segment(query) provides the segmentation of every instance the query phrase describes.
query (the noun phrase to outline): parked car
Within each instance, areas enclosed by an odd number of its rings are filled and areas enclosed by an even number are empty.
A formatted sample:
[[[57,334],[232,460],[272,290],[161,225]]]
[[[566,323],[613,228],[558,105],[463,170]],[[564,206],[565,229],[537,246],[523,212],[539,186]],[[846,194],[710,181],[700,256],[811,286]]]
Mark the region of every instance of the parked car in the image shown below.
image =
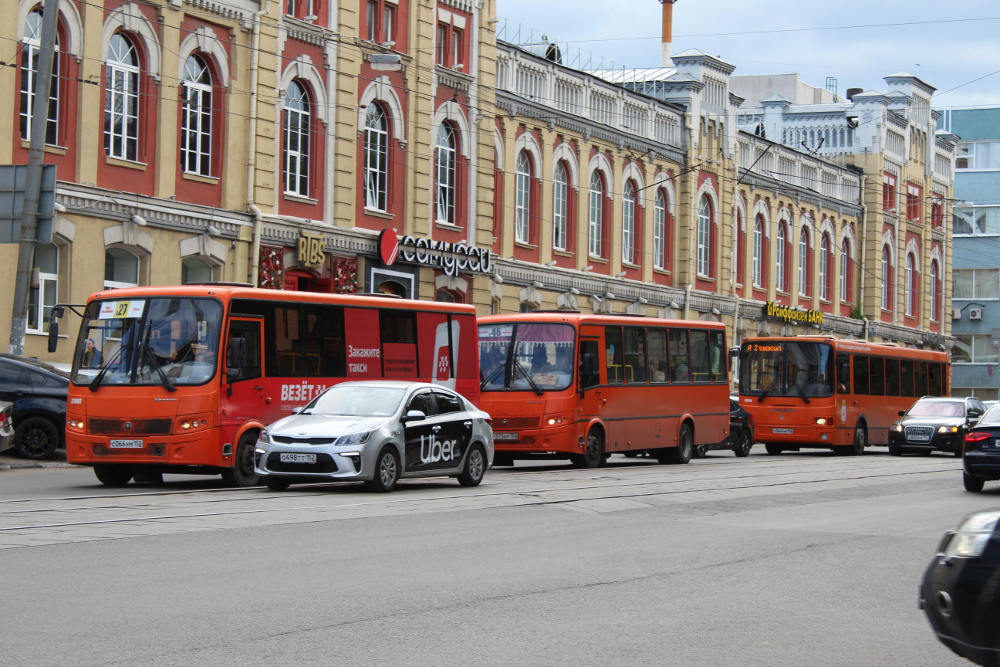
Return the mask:
[[[957,654],[977,664],[994,667],[1000,664],[1000,624],[996,623],[996,616],[1000,603],[1000,535],[997,531],[1000,509],[974,513],[965,517],[957,530],[946,532],[939,543],[935,557],[926,570],[920,587],[919,602],[939,640]]]
[[[69,374],[40,361],[4,353],[0,355],[0,400],[12,402],[11,415],[14,427],[13,447],[18,456],[30,459],[42,459],[51,458],[58,448],[64,447],[64,437]]]
[[[900,411],[900,419],[893,423],[889,430],[889,455],[899,456],[905,451],[915,451],[926,454],[936,451],[950,452],[959,457],[962,455],[965,436],[971,426],[975,424],[985,412],[985,408],[980,400],[973,397],[961,398],[931,397],[926,395],[917,401],[906,411]]]
[[[255,452],[256,471],[271,490],[283,490],[295,482],[324,482],[363,481],[371,491],[390,492],[401,478],[440,476],[456,477],[462,486],[478,486],[491,463],[494,455],[490,417],[458,394],[440,386],[426,383],[391,381],[359,381],[341,383],[330,388],[292,415],[276,422],[262,431]]]
[[[1000,479],[1000,406],[994,406],[985,413],[974,427],[970,428],[964,439],[963,472],[963,481],[965,489],[976,493],[982,490],[986,481]]]
[[[754,436],[753,417],[739,405],[738,394],[736,399],[730,397],[730,429],[729,434],[725,440],[713,445],[696,445],[693,450],[693,458],[700,458],[705,456],[708,451],[712,450],[731,449],[737,457],[747,457],[754,443]]]
[[[4,401],[0,401],[0,454],[11,447],[14,433],[11,415],[12,403]]]

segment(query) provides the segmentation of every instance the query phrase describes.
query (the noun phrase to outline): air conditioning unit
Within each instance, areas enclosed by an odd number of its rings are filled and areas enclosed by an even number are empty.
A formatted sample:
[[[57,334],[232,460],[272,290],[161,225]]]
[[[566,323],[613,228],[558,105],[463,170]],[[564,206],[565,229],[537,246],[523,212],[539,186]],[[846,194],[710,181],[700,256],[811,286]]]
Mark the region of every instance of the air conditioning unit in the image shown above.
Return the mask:
[[[960,320],[962,317],[962,310],[958,308],[953,308],[952,311],[952,316],[953,320]]]
[[[969,308],[969,320],[983,320],[983,308]]]

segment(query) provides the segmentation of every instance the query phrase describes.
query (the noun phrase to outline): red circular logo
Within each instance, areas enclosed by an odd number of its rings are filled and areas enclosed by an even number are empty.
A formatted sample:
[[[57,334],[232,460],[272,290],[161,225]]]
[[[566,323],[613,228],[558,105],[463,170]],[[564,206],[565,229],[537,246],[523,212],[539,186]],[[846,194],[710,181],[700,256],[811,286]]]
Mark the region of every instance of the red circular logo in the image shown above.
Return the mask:
[[[395,232],[391,229],[382,229],[378,239],[378,250],[381,261],[386,265],[391,265],[397,260],[399,249],[399,243]]]

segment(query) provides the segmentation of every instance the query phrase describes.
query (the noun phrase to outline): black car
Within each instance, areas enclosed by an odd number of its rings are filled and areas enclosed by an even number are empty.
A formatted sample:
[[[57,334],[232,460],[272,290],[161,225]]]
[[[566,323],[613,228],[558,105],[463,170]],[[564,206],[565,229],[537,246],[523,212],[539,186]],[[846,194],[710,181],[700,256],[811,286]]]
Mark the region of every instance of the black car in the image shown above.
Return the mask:
[[[889,428],[889,455],[900,456],[904,451],[915,451],[926,454],[936,451],[950,452],[959,457],[962,455],[965,436],[971,426],[975,425],[986,410],[981,400],[973,397],[963,398],[954,398],[925,396],[912,405],[909,410],[899,412],[900,418]]]
[[[1000,406],[994,406],[986,412],[974,427],[970,428],[965,437],[963,463],[963,480],[966,490],[974,492],[982,491],[985,481],[1000,479]]]
[[[12,402],[11,415],[15,431],[13,441],[13,449],[19,456],[30,459],[44,459],[52,457],[57,449],[64,446],[64,438],[69,374],[50,365],[39,361],[8,354],[0,354],[0,400]]]
[[[959,655],[979,665],[995,667],[1000,666],[1000,625],[996,621],[1000,606],[1000,534],[997,529],[1000,510],[990,510],[967,515],[956,532],[948,531],[939,543],[936,555],[925,572],[920,589],[919,602],[939,640]]]
[[[712,445],[698,445],[694,447],[692,454],[694,458],[702,458],[709,450],[731,449],[737,457],[747,457],[754,443],[754,434],[753,419],[749,412],[740,406],[738,400],[730,398],[730,431],[728,437],[722,442]]]

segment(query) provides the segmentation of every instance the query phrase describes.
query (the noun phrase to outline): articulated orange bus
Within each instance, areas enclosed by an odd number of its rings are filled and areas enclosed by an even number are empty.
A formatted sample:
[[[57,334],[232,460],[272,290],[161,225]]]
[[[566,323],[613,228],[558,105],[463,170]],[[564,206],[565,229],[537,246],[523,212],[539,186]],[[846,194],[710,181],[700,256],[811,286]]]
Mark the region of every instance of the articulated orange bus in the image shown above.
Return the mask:
[[[922,395],[947,396],[949,392],[949,358],[944,352],[902,348],[896,346],[821,336],[752,338],[745,339],[739,351],[739,383],[740,405],[754,417],[756,441],[765,443],[768,453],[775,454],[804,447],[827,448],[848,455],[861,454],[866,446],[889,444],[888,430],[900,411],[908,409]]]
[[[70,463],[92,466],[101,483],[120,486],[132,480],[158,481],[164,472],[221,474],[231,486],[255,485],[254,450],[260,429],[303,405],[333,384],[350,379],[403,378],[437,383],[453,388],[478,404],[479,389],[474,306],[416,301],[369,295],[338,295],[258,289],[230,284],[203,284],[171,287],[144,287],[110,290],[92,295],[80,313],[83,318],[73,360],[67,410],[66,447]],[[55,306],[49,346],[53,352],[58,329],[56,320],[68,306]]]
[[[492,415],[497,464],[510,466],[515,458],[543,455],[569,458],[577,467],[603,467],[609,454],[648,451],[661,462],[688,463],[695,445],[721,442],[728,434],[730,409],[724,324],[711,322],[667,320],[620,316],[583,315],[572,311],[479,317],[481,407]]]

